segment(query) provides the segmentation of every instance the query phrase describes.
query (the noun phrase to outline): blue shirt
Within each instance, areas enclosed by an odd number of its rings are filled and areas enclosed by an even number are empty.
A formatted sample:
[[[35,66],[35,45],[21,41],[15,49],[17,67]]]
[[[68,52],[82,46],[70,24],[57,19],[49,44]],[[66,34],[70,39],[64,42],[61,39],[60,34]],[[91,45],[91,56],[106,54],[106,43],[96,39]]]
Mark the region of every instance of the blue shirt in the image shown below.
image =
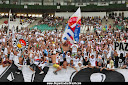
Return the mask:
[[[44,53],[48,55],[47,49],[46,51],[44,48]]]

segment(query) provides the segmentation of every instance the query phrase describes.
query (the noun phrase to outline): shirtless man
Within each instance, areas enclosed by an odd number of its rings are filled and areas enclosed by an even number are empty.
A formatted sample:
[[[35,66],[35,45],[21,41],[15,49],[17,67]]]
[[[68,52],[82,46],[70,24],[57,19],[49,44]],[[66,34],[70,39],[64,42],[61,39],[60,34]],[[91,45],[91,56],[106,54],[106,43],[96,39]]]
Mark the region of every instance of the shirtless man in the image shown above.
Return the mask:
[[[54,67],[58,70],[52,72],[56,75],[57,75],[57,71],[59,71],[63,68],[57,63],[56,62],[56,56],[60,55],[58,54],[60,53],[53,52],[53,55],[51,56],[52,60],[53,66]]]
[[[70,46],[68,42],[70,42],[68,40],[66,41],[63,43],[62,42],[62,46],[61,46],[64,52],[65,51],[66,52],[70,50]]]
[[[66,58],[64,58],[64,61],[62,67],[61,65],[62,68],[67,69],[68,64],[66,60]]]

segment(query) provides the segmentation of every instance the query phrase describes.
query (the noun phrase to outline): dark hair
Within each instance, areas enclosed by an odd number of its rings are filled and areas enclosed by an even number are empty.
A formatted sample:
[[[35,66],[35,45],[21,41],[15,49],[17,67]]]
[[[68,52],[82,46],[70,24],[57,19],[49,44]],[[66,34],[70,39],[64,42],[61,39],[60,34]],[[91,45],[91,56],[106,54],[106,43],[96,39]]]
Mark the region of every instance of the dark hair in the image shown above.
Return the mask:
[[[64,61],[66,61],[66,58],[64,58]]]
[[[109,61],[107,61],[107,64],[109,64]]]
[[[29,48],[32,49],[32,47]]]
[[[123,53],[120,53],[120,57],[122,60],[123,56]]]
[[[44,57],[42,57],[40,58],[44,60]]]
[[[104,58],[101,59],[104,60]]]
[[[44,52],[44,56],[47,56],[46,52],[45,54]]]

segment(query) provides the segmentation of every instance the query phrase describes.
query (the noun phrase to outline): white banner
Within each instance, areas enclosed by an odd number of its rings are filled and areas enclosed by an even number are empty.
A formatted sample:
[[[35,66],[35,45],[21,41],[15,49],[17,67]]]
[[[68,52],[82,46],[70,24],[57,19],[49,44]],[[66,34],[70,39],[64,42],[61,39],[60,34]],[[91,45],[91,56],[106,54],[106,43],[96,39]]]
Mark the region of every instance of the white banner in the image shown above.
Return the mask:
[[[114,49],[117,51],[123,51],[128,52],[128,42],[114,42]]]

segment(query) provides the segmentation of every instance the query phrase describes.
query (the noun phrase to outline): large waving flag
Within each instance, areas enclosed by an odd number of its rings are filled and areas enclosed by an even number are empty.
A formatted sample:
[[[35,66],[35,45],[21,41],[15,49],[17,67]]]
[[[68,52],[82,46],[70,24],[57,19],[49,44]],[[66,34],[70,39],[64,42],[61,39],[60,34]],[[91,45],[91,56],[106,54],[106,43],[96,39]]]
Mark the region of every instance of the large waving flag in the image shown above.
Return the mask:
[[[63,35],[62,38],[63,43],[64,42],[68,39],[69,40],[69,44],[71,44],[71,46],[74,42],[75,41],[79,42],[79,36],[81,24],[81,11],[79,7],[76,12],[72,15],[67,24]]]

